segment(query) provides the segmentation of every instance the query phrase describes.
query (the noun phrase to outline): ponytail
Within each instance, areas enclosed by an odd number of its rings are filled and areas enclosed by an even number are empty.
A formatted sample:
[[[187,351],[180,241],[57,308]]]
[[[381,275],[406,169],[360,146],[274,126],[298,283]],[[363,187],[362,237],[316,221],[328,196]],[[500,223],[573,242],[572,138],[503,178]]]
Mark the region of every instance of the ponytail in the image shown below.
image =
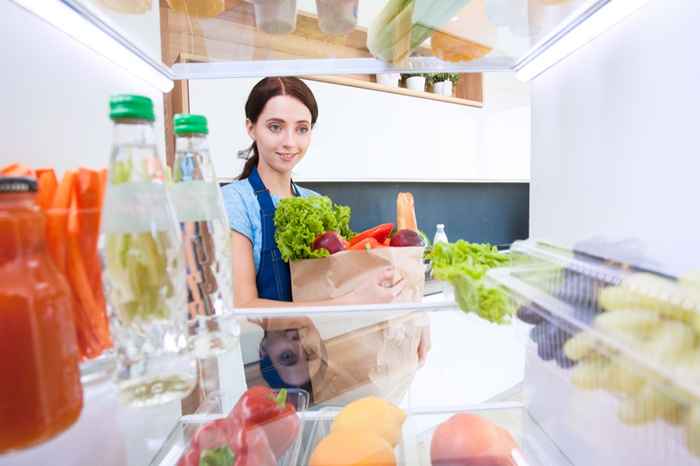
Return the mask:
[[[249,178],[254,168],[256,168],[258,164],[259,160],[259,156],[256,143],[254,141],[249,150],[253,155],[249,158],[246,161],[242,171],[237,178],[239,180],[243,180]]]

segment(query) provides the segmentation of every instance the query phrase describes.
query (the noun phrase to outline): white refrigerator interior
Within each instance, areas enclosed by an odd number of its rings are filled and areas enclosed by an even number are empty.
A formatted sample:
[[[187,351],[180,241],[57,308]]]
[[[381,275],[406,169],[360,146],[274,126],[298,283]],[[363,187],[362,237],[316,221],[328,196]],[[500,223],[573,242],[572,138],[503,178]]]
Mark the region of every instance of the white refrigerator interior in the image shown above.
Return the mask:
[[[162,114],[164,94],[134,76],[12,2],[1,2],[0,7],[0,34],[7,45],[0,50],[0,60],[4,66],[0,76],[0,95],[6,110],[0,113],[0,123],[3,128],[13,128],[3,134],[4,147],[0,159],[0,166],[17,161],[33,167],[52,166],[59,172],[82,165],[93,168],[106,166],[109,159],[109,142],[112,137],[112,124],[109,118],[109,96],[120,93],[136,93],[148,96],[153,100],[157,117],[156,128],[161,154],[164,149]]]
[[[485,76],[486,101],[483,109],[466,107],[311,82],[321,104],[317,141],[298,171],[298,181],[530,181],[530,237],[678,275],[700,267],[699,156],[700,63],[695,59],[700,38],[700,3],[696,0],[652,0],[644,7],[527,84],[515,83],[511,73]],[[612,416],[618,400],[602,392],[584,394],[572,385],[570,373],[537,356],[538,347],[529,341],[532,329],[521,322],[503,328],[460,312],[451,301],[449,311],[432,314],[433,358],[422,367],[403,396],[403,405],[433,417],[412,420],[403,432],[406,464],[426,464],[434,427],[455,412],[518,390],[511,407],[519,439],[525,446],[527,432],[542,436],[523,448],[544,447],[544,454],[534,453],[533,464],[630,464],[654,466],[663,462],[667,447],[684,459],[680,464],[700,464],[685,446],[684,430],[665,424],[658,430],[631,430]],[[0,33],[8,46],[1,50],[0,96],[7,110],[0,113],[0,127],[5,128],[0,166],[17,161],[34,167],[53,166],[59,172],[80,166],[103,167],[108,162],[112,125],[108,117],[108,98],[116,93],[148,95],[154,100],[157,134],[164,135],[164,94],[12,3],[0,3]],[[109,385],[85,389],[86,404],[80,420],[66,432],[39,447],[0,458],[0,466],[18,466],[51,462],[79,466],[96,458],[106,466],[146,465],[161,448],[175,462],[191,439],[168,443],[168,435],[182,427],[180,402],[140,411],[121,406]],[[189,82],[190,111],[210,117],[212,150],[220,177],[233,178],[242,166],[235,153],[250,144],[243,126],[243,101],[255,79],[230,78]],[[245,387],[244,364],[262,358],[257,344],[218,359],[219,382],[229,407]],[[161,51],[153,13],[136,37],[152,57]],[[360,24],[366,23],[371,9],[360,14]],[[164,154],[165,138],[159,137],[159,150]],[[303,8],[312,9],[312,1],[300,1]],[[557,315],[542,310],[554,322]],[[518,395],[524,379],[524,395]],[[434,300],[444,305],[443,295]]]
[[[684,273],[700,265],[700,216],[696,214],[700,190],[698,179],[700,168],[698,125],[700,63],[695,58],[700,37],[700,4],[692,0],[653,1],[531,82],[532,116],[532,173],[530,203],[530,237],[569,247],[588,239],[603,243],[624,241],[625,247],[613,247],[633,261],[659,266],[671,272]]]

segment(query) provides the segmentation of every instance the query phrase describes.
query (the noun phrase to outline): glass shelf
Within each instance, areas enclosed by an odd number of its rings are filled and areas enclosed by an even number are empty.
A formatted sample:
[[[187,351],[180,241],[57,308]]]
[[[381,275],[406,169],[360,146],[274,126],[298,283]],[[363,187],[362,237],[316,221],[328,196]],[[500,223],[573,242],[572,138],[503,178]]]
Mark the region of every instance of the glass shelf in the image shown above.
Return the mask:
[[[512,71],[553,45],[565,32],[579,24],[602,6],[614,0],[391,0],[345,0],[334,2],[321,0],[160,0],[61,0],[88,19],[174,79],[197,79],[273,75],[329,75],[402,73]]]

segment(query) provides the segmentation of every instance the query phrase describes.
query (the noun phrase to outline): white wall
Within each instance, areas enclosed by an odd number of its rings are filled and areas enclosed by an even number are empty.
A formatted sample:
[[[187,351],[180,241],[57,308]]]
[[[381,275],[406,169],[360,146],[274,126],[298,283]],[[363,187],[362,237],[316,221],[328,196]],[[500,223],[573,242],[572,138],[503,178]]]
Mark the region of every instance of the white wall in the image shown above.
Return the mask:
[[[569,246],[584,238],[599,235],[611,238],[639,238],[646,246],[646,254],[676,271],[700,267],[700,216],[698,212],[700,189],[699,111],[700,107],[700,63],[697,59],[697,46],[700,42],[700,3],[694,0],[653,0],[640,11],[532,82],[533,143],[531,197],[531,236]]]
[[[527,86],[520,84],[509,74],[487,76],[485,83],[487,92],[485,109],[481,109],[375,91],[308,81],[319,103],[319,118],[307,156],[296,168],[295,178],[301,180],[529,180],[529,103]],[[235,151],[251,145],[244,128],[244,102],[257,79],[195,80],[190,82],[190,108],[192,112],[205,114],[210,122],[210,142],[218,175],[223,178],[235,177],[240,171],[243,163],[235,157]]]
[[[3,136],[0,154],[0,165],[17,161],[32,166],[53,166],[60,171],[80,166],[103,167],[108,163],[112,136],[108,100],[114,93],[137,93],[149,96],[154,100],[157,123],[157,138],[163,150],[162,94],[125,71],[13,3],[0,1],[0,35],[5,46],[0,49],[0,61],[2,68],[0,75],[0,101],[4,105],[0,116],[0,126]]]

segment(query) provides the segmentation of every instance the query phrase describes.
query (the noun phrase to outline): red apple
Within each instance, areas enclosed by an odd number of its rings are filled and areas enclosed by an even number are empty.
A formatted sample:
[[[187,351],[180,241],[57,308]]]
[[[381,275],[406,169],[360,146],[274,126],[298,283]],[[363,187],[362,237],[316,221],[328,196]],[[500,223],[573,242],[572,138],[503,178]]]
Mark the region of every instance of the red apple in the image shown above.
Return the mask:
[[[331,254],[341,251],[345,249],[345,242],[341,236],[337,232],[333,231],[328,231],[316,237],[311,248],[315,250],[320,249],[326,249]]]
[[[416,231],[408,229],[399,230],[392,238],[389,245],[393,247],[409,247],[424,246],[423,240],[419,234]]]

